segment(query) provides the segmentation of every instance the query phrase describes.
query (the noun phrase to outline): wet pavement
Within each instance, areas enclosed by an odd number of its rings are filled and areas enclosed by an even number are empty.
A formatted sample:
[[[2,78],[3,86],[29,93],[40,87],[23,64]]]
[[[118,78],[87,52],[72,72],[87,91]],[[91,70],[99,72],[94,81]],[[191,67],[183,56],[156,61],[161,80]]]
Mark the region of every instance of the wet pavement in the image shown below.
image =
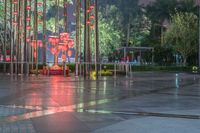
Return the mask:
[[[131,77],[119,76],[121,77],[101,77],[97,80],[93,78],[89,79],[85,79],[71,76],[70,77],[56,76],[32,76],[28,77],[24,76],[18,76],[0,75],[0,133],[54,133],[140,133],[186,133],[190,132],[195,133],[200,133],[200,75],[196,74],[178,73],[180,74],[172,73],[145,72],[143,73],[133,73]]]

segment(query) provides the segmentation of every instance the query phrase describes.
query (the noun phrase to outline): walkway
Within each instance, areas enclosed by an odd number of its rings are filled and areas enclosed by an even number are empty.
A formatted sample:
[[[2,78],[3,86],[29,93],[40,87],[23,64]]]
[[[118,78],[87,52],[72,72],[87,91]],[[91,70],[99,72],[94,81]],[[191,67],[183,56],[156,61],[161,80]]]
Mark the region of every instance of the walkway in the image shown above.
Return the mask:
[[[11,77],[8,75],[0,75],[0,132],[23,133],[86,133],[90,132],[95,133],[189,133],[200,133],[200,75],[168,73],[158,73],[148,72],[146,73],[134,73],[133,78],[119,77],[115,78],[111,77],[103,77],[98,80],[85,80],[81,78],[71,77],[54,76],[48,77],[44,76],[34,77],[36,76],[26,77]]]

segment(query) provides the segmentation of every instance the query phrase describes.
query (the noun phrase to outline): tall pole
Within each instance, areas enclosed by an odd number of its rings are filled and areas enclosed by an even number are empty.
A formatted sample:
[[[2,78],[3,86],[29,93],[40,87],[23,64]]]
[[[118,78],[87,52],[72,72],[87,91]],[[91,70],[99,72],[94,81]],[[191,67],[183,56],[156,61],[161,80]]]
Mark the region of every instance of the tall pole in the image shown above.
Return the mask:
[[[99,34],[98,19],[98,0],[95,0],[95,67],[96,75],[98,78],[98,73],[99,67],[98,69],[99,57]]]
[[[43,65],[46,65],[46,50],[47,46],[46,41],[46,0],[43,0]]]
[[[86,57],[87,55],[87,61],[88,65],[87,70],[88,76],[90,76],[90,67],[91,57],[90,52],[91,54],[90,41],[90,28],[88,23],[86,26],[87,33],[86,37],[87,35],[87,46],[86,47],[87,51],[86,55],[87,53]],[[87,3],[87,8],[85,9],[89,10],[90,4],[90,0],[88,0]],[[87,16],[86,17],[88,21],[89,19],[89,14],[87,11]]]
[[[12,5],[12,0],[10,0],[10,59],[11,63],[10,70],[11,75],[13,75],[13,43],[14,45],[13,40],[13,22],[12,24],[13,20],[12,17],[13,17],[12,13],[12,9],[13,5],[12,7],[13,3]]]
[[[78,57],[79,53],[80,41],[80,8],[81,4],[80,0],[76,0],[76,53],[75,57],[76,67],[76,76],[78,76]]]
[[[6,70],[6,48],[7,40],[6,42],[7,38],[7,0],[5,0],[4,7],[4,38],[3,51],[4,67],[3,69],[5,70],[3,70],[5,74]]]
[[[36,43],[36,75],[38,75],[38,56],[39,58],[38,53],[38,44],[37,46],[38,42],[38,21],[37,6],[37,0],[35,0],[34,7],[34,39]]]
[[[199,18],[199,26],[198,24],[199,28],[199,34],[198,36],[199,40],[198,38],[199,43],[198,54],[198,65],[200,69],[200,0],[198,2],[198,8],[199,14],[198,12]]]
[[[87,60],[86,57],[87,59],[86,55],[87,57],[87,51],[86,47],[87,43],[87,34],[86,36],[87,32],[87,1],[89,0],[84,0],[84,77],[86,77],[86,72],[87,68],[86,70],[86,64],[85,64]]]
[[[27,4],[27,0],[25,0],[24,3],[24,53],[26,65],[26,69],[28,66],[28,62],[27,64],[28,60],[28,52],[27,37],[27,29],[26,31],[27,23],[27,19],[26,21],[27,15],[27,9],[26,11]],[[27,68],[26,70],[26,74],[30,73],[29,72]]]

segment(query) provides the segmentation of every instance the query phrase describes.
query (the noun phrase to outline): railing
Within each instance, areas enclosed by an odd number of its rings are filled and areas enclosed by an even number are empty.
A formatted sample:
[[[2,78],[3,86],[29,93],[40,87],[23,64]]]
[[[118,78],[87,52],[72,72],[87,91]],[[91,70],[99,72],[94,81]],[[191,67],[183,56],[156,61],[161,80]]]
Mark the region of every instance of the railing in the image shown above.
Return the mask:
[[[97,76],[102,76],[102,73],[105,72],[112,72],[112,75],[116,77],[118,74],[122,74],[126,76],[132,76],[133,67],[133,64],[125,63],[98,63],[80,62],[75,63],[59,63],[59,66],[61,66],[63,71],[63,75],[66,76],[67,76],[66,69],[67,71],[67,66],[73,66],[73,68],[69,68],[74,72],[75,76],[91,76],[92,73],[90,72],[94,72],[96,75]],[[28,62],[0,62],[0,73],[10,73],[11,75],[14,74],[25,74],[29,75],[31,71],[32,70],[36,70],[36,73],[37,75],[39,70],[43,70],[46,69],[47,71],[47,75],[50,75],[51,67],[53,64],[53,62],[47,62],[46,65],[42,65],[42,61],[38,63],[40,67],[39,67],[38,71],[36,69],[36,65],[32,63]]]

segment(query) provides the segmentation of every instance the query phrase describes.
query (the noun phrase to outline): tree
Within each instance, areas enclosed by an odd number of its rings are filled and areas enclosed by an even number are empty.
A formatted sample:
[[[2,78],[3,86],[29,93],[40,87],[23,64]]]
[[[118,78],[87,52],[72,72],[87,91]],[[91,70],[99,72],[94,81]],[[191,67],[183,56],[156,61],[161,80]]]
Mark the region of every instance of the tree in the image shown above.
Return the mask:
[[[171,17],[171,24],[167,30],[165,34],[165,38],[166,44],[171,44],[174,49],[182,55],[183,59],[183,65],[186,65],[187,60],[188,56],[189,56],[199,48],[197,48],[198,40],[198,18],[195,14],[186,12],[185,13],[181,12],[176,12],[176,14]]]

